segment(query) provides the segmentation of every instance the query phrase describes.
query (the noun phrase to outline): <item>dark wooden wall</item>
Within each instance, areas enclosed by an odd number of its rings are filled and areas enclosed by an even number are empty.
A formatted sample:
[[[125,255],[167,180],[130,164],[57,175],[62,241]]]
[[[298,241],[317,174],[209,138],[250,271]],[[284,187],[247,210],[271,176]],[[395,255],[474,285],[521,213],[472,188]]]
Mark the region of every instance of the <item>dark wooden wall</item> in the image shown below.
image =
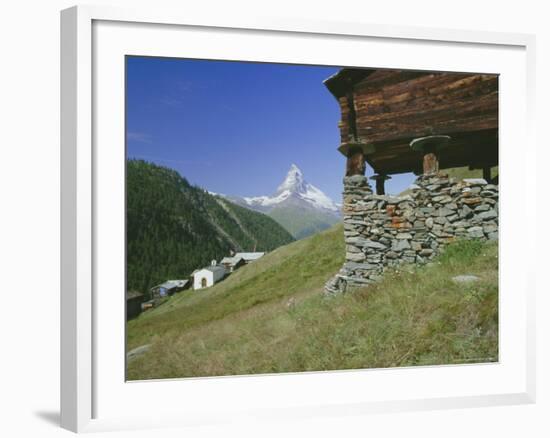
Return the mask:
[[[342,143],[348,142],[356,136],[357,140],[374,144],[377,150],[366,158],[376,172],[389,174],[420,170],[419,153],[410,150],[409,143],[415,138],[436,134],[450,135],[452,139],[448,149],[441,154],[440,163],[442,167],[495,165],[498,160],[498,75],[463,73],[433,73],[395,70],[376,70],[359,81],[349,85],[345,95],[338,97],[342,115],[340,125]]]

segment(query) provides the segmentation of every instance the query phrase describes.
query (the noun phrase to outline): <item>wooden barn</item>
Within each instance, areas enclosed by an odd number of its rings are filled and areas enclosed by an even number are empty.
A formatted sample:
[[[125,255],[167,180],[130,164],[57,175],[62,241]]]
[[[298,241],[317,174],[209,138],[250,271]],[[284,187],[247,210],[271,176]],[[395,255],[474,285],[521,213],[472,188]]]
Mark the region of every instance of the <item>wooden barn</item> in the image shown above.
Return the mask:
[[[484,178],[491,181],[490,169],[498,164],[498,75],[471,73],[455,73],[376,69],[359,69],[345,68],[325,81],[325,85],[338,101],[341,111],[340,131],[341,137],[340,152],[347,157],[346,175],[364,174],[366,161],[376,173],[370,177],[375,180],[378,194],[384,194],[384,181],[394,174],[412,172],[416,174],[436,172],[440,169],[468,166],[472,169],[482,169]]]
[[[246,264],[245,259],[239,256],[234,256],[232,257],[225,257],[220,261],[220,265],[224,266],[227,272],[231,273],[232,272],[233,272],[242,266]]]
[[[126,316],[127,320],[131,319],[139,315],[141,311],[141,304],[144,300],[145,296],[141,293],[136,291],[126,291]]]
[[[168,280],[161,284],[154,286],[150,290],[151,297],[155,298],[159,298],[171,295],[175,293],[185,289],[190,286],[189,280],[183,280],[180,279],[176,280]]]
[[[234,255],[234,257],[238,257],[243,259],[245,263],[246,264],[250,263],[259,259],[265,255],[265,252],[239,252]]]

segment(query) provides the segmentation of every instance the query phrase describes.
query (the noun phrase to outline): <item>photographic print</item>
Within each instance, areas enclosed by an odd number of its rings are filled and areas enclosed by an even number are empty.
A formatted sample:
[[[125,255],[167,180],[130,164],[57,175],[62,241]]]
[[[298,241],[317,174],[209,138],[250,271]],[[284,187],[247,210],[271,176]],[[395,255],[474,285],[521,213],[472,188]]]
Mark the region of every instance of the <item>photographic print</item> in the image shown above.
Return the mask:
[[[498,74],[466,73],[126,56],[126,378],[137,380],[498,362],[498,232],[499,216],[498,157]]]

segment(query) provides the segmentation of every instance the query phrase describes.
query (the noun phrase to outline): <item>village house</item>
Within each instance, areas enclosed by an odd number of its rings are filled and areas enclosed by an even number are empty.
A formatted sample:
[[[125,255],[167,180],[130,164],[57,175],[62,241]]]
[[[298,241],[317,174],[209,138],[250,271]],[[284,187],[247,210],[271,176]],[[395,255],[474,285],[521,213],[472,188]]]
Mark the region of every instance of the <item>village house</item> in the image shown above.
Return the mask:
[[[245,263],[246,264],[247,264],[253,261],[257,260],[265,255],[265,252],[239,252],[234,255],[234,257],[239,257],[243,259]]]
[[[144,300],[145,296],[141,293],[136,291],[126,291],[126,319],[128,320],[138,316],[141,311],[141,304]]]
[[[193,278],[193,286],[195,290],[197,290],[213,286],[216,283],[223,279],[227,273],[225,266],[217,265],[215,260],[213,260],[211,266],[198,270],[197,270],[192,274]]]
[[[163,283],[156,286],[150,289],[151,297],[158,298],[168,296],[185,289],[190,285],[189,280],[168,280]]]
[[[234,255],[236,256],[229,257],[225,257],[220,261],[220,265],[224,266],[227,272],[229,273],[233,272],[237,269],[242,266],[246,263],[244,259],[244,258]]]

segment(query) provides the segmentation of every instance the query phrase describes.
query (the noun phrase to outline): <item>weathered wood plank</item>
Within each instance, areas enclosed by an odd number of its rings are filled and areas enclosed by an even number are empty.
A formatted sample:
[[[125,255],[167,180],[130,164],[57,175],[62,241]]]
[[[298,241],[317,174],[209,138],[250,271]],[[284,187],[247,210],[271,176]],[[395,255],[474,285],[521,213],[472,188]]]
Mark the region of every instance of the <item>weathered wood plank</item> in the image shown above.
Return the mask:
[[[356,135],[360,141],[371,143],[376,147],[376,151],[365,158],[378,173],[390,174],[422,169],[422,156],[410,149],[409,144],[412,139],[432,134],[446,134],[453,138],[453,147],[441,152],[440,163],[442,167],[465,165],[488,165],[498,161],[498,76],[481,74],[407,71],[391,70],[376,70],[367,75],[356,73],[342,75],[348,82],[338,84],[339,93],[348,94],[339,98],[341,110],[340,132],[343,143]]]

